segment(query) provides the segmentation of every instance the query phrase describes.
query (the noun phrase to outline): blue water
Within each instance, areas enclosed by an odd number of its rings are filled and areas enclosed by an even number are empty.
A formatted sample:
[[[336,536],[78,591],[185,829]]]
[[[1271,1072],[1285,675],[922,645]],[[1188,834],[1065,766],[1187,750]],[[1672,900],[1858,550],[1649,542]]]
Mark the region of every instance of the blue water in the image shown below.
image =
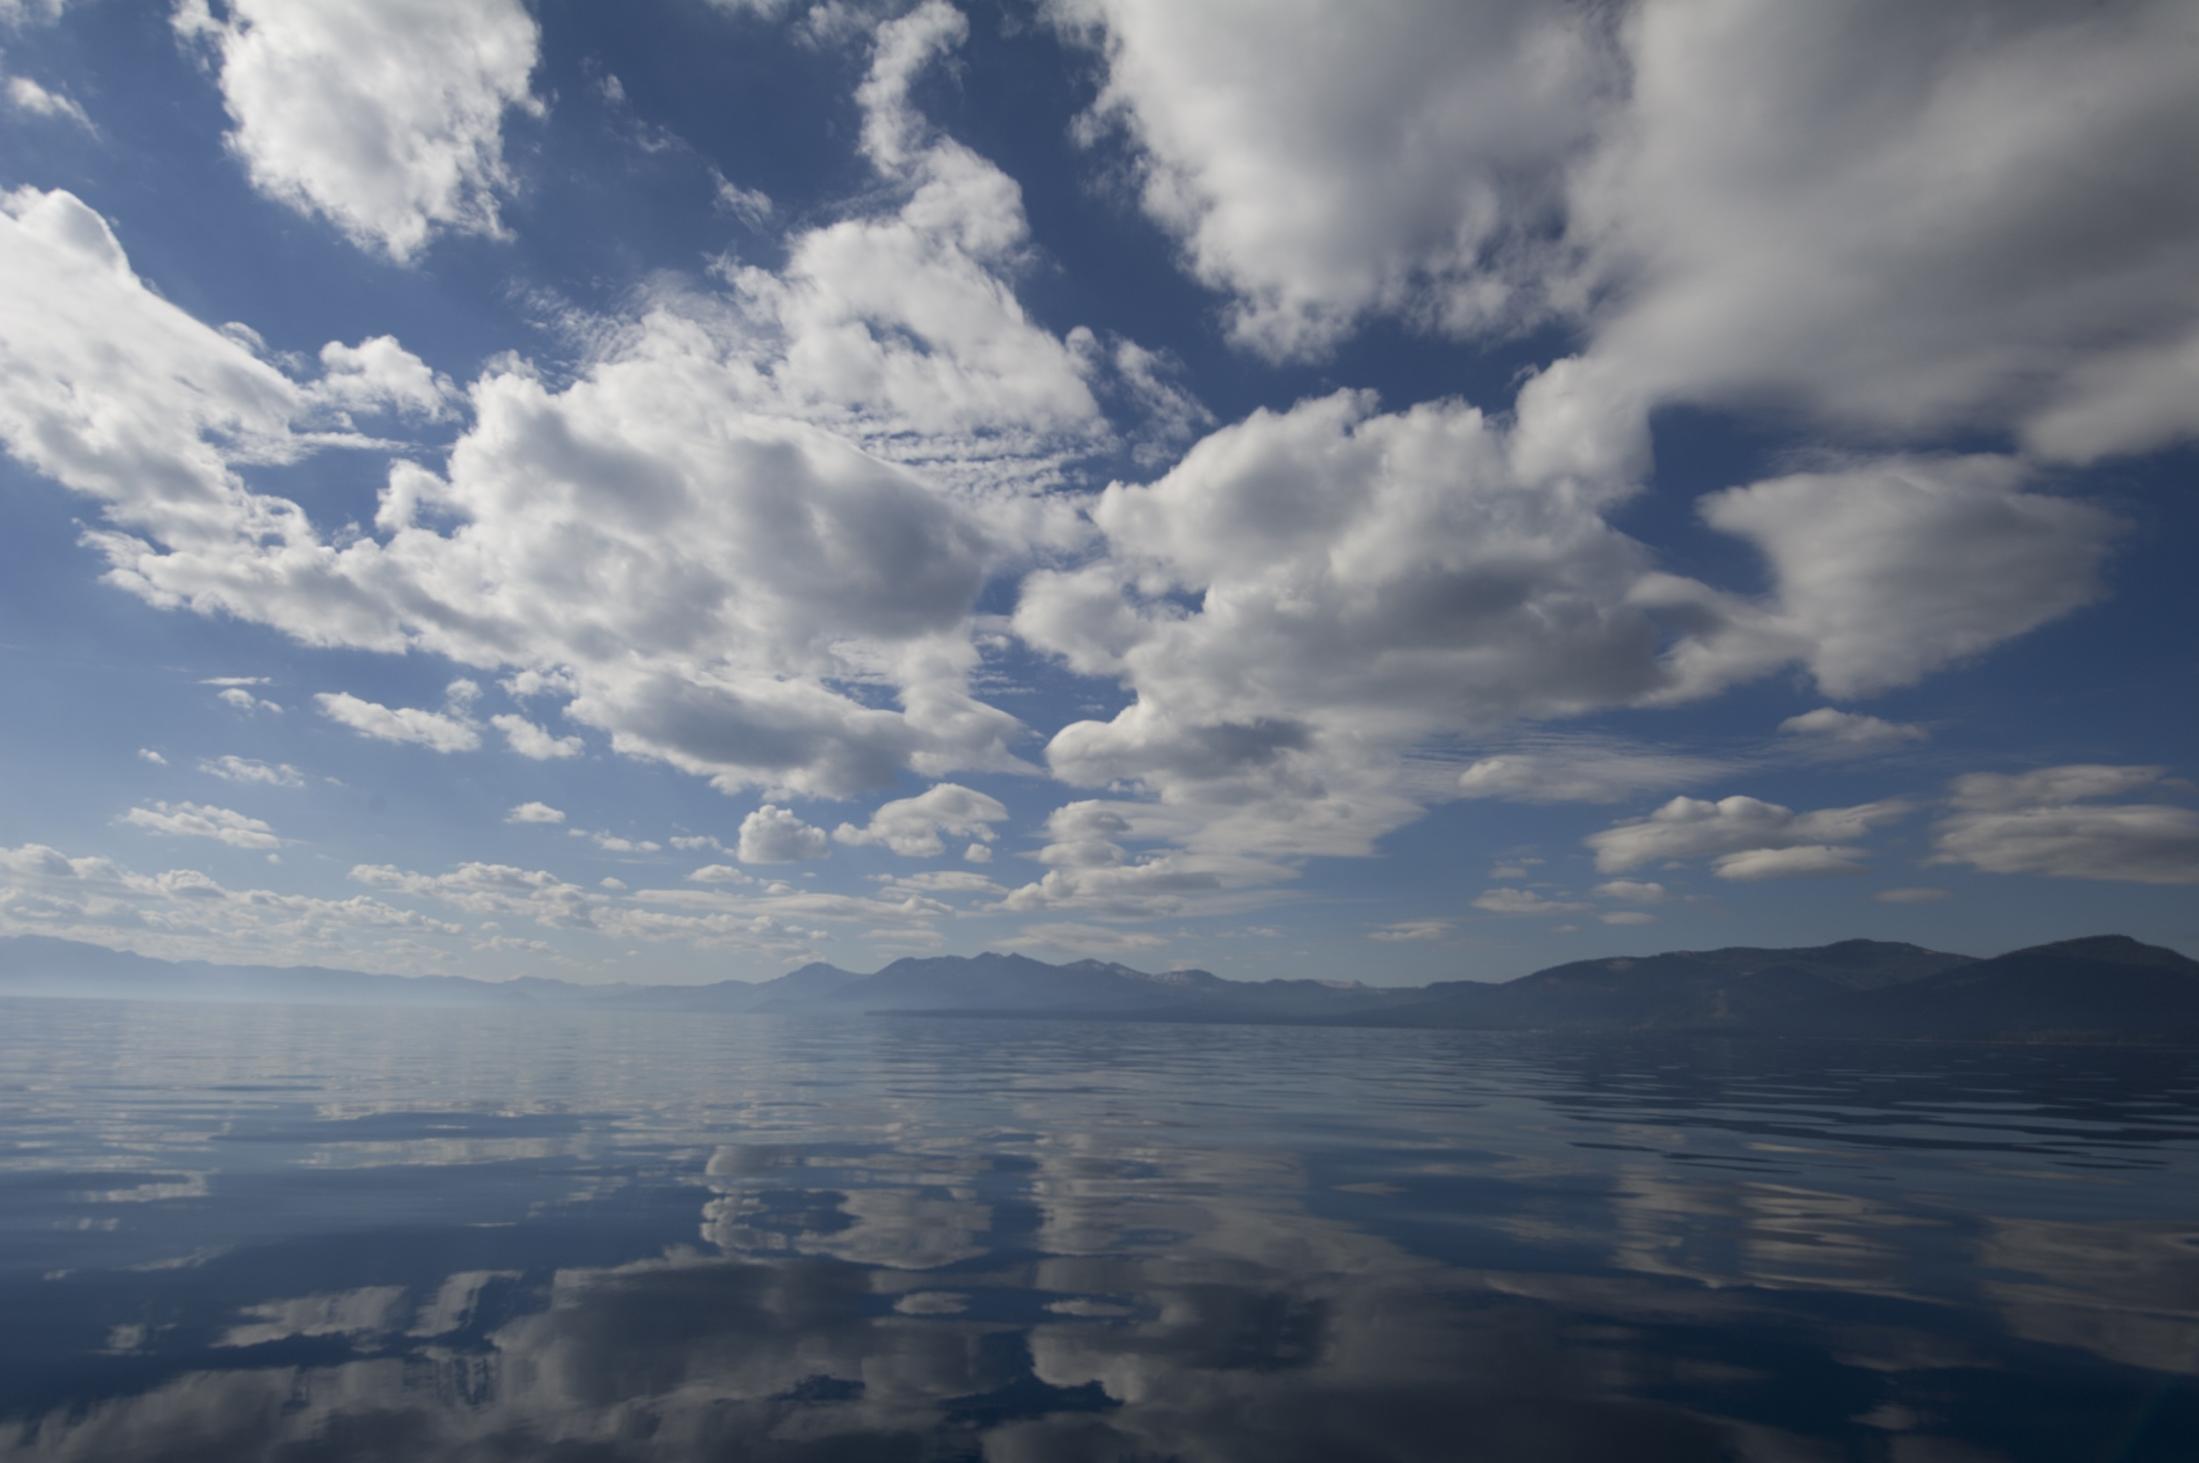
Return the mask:
[[[1416,1032],[876,1019],[831,1023],[616,1013],[478,1013],[0,1001],[0,1458],[97,1460],[742,1459],[1234,1460],[1477,1459],[2082,1460],[2199,1457],[2199,1055],[1688,1041],[1590,1043]]]

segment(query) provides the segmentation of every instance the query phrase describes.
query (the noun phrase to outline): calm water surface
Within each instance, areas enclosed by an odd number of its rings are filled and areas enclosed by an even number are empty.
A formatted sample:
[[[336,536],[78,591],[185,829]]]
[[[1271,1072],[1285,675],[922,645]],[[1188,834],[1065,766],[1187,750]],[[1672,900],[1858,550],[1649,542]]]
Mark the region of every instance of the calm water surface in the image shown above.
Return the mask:
[[[1697,1042],[1572,1044],[1427,1033],[903,1020],[834,1024],[631,1014],[415,1012],[0,1001],[0,1459],[1089,1460],[1612,1459],[2051,1460],[2199,1459],[2199,1056]]]

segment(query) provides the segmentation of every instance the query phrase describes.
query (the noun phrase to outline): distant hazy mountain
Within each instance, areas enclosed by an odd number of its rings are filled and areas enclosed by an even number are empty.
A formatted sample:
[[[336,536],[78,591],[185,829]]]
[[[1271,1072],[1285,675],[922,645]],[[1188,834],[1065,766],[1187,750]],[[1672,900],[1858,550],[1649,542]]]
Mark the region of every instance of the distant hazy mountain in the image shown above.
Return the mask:
[[[88,944],[37,936],[0,937],[0,995],[213,1001],[287,1001],[320,1004],[381,1004],[396,1001],[505,1007],[527,1001],[527,986],[561,985],[557,982],[493,983],[453,977],[399,977],[320,967],[227,966],[195,961],[168,961]]]
[[[318,968],[230,966],[153,959],[67,941],[23,936],[0,939],[0,995],[513,1007],[542,1006],[833,1016],[896,1014],[1605,1032],[1712,1031],[1915,1039],[2035,1040],[2199,1044],[2199,962],[2118,935],[2039,946],[1984,960],[1896,943],[1857,940],[1799,949],[1734,948],[1573,962],[1504,983],[1454,981],[1402,989],[1306,980],[1230,981],[1198,969],[1152,973],[1092,959],[1058,966],[1015,954],[902,958],[869,975],[815,962],[768,982],[725,981],[695,986],[592,986],[536,978],[498,984],[453,977],[403,977]]]

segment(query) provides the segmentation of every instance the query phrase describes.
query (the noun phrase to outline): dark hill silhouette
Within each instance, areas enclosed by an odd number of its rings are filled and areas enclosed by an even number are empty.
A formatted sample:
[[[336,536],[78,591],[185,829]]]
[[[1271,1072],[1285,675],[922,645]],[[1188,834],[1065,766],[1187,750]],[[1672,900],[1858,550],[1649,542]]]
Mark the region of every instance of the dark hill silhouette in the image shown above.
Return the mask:
[[[1881,993],[1868,1003],[1856,1002],[1840,1013],[1839,1029],[1869,1033],[1888,1026],[1907,1036],[1949,1038],[1988,1028],[1999,1037],[2093,1041],[2127,1039],[2136,1034],[2175,1044],[2199,1044],[2199,964],[2174,952],[2114,934],[2037,946],[1961,966]]]
[[[1612,1029],[1616,1030],[1786,1028],[1806,1021],[1849,993],[1882,990],[1968,964],[1971,958],[1899,943],[1851,940],[1821,947],[1794,949],[1740,947],[1572,962],[1504,983],[1442,982],[1425,988],[1426,1002],[1411,1009],[1415,1024],[1510,1028]]]

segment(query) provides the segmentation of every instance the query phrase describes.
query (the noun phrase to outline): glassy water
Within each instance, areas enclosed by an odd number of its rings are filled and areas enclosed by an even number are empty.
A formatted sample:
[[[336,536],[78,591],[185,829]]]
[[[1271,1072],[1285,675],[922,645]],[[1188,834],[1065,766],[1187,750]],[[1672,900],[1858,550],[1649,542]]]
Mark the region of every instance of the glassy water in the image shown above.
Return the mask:
[[[632,1014],[412,1012],[0,1001],[0,1458],[48,1460],[656,1459],[1321,1460],[1379,1459],[2182,1460],[2199,1456],[2199,1055],[1692,1042],[1566,1043],[1437,1033],[907,1020],[833,1024]]]

